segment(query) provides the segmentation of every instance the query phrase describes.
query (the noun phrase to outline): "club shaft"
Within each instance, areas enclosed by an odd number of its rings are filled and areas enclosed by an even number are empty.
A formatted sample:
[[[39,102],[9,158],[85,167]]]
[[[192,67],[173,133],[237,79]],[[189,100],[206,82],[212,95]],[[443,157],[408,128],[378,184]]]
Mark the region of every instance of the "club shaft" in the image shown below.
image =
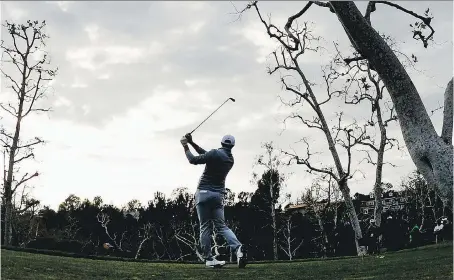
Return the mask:
[[[214,111],[205,119],[192,131],[189,133],[191,134],[196,130],[207,120],[217,111],[226,103],[231,99],[228,99],[223,103]]]

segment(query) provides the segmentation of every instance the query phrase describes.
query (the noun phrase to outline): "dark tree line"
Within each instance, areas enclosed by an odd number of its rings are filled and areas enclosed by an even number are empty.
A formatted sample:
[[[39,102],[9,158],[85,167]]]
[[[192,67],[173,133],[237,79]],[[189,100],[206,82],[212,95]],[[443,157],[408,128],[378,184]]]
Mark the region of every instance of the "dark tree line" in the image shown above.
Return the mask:
[[[83,200],[72,194],[59,206],[57,211],[46,207],[29,209],[20,215],[13,225],[13,246],[72,252],[93,255],[107,255],[158,260],[198,260],[199,230],[194,204],[193,194],[186,188],[178,188],[168,197],[158,191],[146,206],[134,199],[121,208],[112,205],[104,204],[101,197],[96,197],[92,200]],[[355,236],[342,201],[332,201],[328,205],[322,197],[311,196],[307,193],[299,200],[307,206],[306,211],[300,212],[278,206],[275,210],[279,259],[291,259],[347,255],[356,255]],[[236,194],[229,191],[226,196],[226,221],[233,228],[242,242],[248,246],[250,260],[274,259],[274,233],[270,217],[270,192],[267,186],[267,180],[279,181],[278,174],[272,170],[263,174],[254,193],[243,192]],[[438,218],[446,214],[452,222],[452,211],[443,212],[442,203],[419,175],[414,174],[401,184],[402,194],[407,201],[405,208],[398,211],[383,213],[383,244],[389,251],[409,247],[409,231],[416,225],[421,228],[421,245],[434,242],[433,227]],[[215,234],[213,238],[213,251],[229,261],[231,255],[223,239]],[[370,217],[359,215],[363,232],[368,232]],[[274,188],[274,197],[280,197],[279,188]],[[359,214],[360,202],[354,199],[355,205]],[[3,222],[2,218],[2,240],[4,237]]]

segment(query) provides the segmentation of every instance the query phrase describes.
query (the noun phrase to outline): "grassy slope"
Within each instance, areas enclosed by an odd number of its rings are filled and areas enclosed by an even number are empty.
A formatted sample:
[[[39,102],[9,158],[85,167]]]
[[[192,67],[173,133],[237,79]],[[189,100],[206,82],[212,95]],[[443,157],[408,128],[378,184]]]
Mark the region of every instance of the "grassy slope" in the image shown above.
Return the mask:
[[[1,250],[1,279],[145,279],[245,279],[249,280],[258,279],[382,279],[390,280],[399,279],[453,279],[453,251],[452,243],[387,254],[381,259],[373,257],[341,259],[338,260],[282,263],[252,264],[248,265],[246,269],[238,269],[234,264],[228,265],[221,269],[207,269],[203,265],[187,264],[170,264],[140,263],[94,260],[70,258]]]

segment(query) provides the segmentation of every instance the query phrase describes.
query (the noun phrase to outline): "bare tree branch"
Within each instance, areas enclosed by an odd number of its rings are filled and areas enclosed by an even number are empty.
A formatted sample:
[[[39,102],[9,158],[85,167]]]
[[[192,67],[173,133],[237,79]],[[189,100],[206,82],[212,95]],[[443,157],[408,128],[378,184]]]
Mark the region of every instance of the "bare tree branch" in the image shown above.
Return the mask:
[[[15,158],[14,163],[16,163],[20,162],[26,159],[34,157],[34,154],[32,153],[30,153],[18,159],[16,159]]]
[[[309,151],[309,145],[306,139],[302,140],[306,143],[307,147],[307,155],[304,159],[295,154],[290,153],[285,151],[280,151],[285,155],[291,157],[290,161],[295,160],[297,164],[301,165],[305,165],[309,170],[309,173],[314,172],[316,172],[328,174],[332,176],[333,178],[337,178],[337,177],[332,171],[332,169],[325,169],[312,166],[309,161],[312,154]]]
[[[13,112],[9,109],[4,106],[4,105],[0,103],[0,106],[1,108],[12,116],[16,118],[17,118],[17,112]],[[8,104],[9,108],[10,107],[12,106]],[[13,107],[14,111],[16,110]]]
[[[424,36],[420,30],[417,30],[413,31],[413,38],[417,39],[422,41],[425,48],[429,47],[428,46],[428,41],[432,39],[435,32],[436,31],[432,28],[431,23],[432,17],[427,16],[429,9],[426,10],[426,16],[424,17],[415,13],[415,12],[408,10],[397,4],[387,1],[374,1],[375,3],[384,4],[393,7],[410,15],[421,20],[425,26],[421,26],[422,30],[426,26],[430,28],[431,32],[428,36]]]
[[[21,179],[16,185],[13,189],[13,194],[19,186],[35,177],[39,176],[39,174],[40,173],[36,172],[35,173],[30,175],[27,173],[24,175],[23,176]]]

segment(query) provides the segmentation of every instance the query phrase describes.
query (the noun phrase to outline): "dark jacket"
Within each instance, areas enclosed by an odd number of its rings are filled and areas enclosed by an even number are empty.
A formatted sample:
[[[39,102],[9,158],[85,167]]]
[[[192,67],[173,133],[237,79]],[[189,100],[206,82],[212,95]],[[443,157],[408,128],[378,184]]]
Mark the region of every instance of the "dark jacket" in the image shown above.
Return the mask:
[[[188,150],[186,153],[186,155],[190,163],[195,165],[206,164],[205,169],[199,181],[198,188],[200,190],[206,190],[218,192],[225,192],[225,180],[227,175],[232,167],[234,163],[234,159],[230,148],[223,147],[218,149],[213,149],[207,152],[202,149],[196,151],[201,155],[195,156]]]

